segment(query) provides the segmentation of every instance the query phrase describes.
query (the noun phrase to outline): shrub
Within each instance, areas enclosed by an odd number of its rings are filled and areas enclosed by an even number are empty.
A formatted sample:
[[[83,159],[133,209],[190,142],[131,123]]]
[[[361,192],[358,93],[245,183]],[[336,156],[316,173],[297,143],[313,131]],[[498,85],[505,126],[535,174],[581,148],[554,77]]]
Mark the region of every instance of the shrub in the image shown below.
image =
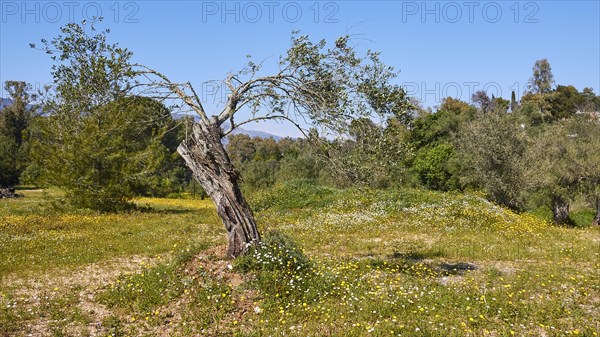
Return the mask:
[[[236,260],[236,269],[248,273],[254,274],[254,283],[264,294],[273,299],[285,297],[302,298],[312,296],[311,286],[321,282],[315,282],[319,276],[314,272],[313,264],[310,260],[289,236],[277,231],[265,233],[263,242],[259,245],[252,248],[248,254]]]
[[[319,186],[312,181],[300,179],[302,180],[293,180],[288,182],[278,183],[272,188],[256,193],[250,198],[250,202],[254,210],[258,211],[270,208],[284,209],[305,208],[307,207],[318,208],[324,207],[332,202],[335,189]]]

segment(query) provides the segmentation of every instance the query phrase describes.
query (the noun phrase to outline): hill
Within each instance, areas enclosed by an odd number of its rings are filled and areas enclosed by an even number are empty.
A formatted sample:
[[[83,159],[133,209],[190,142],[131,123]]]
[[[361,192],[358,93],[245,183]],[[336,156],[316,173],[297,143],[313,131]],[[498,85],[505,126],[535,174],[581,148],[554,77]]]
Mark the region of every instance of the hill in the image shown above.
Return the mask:
[[[108,215],[63,210],[50,212],[40,190],[26,190],[24,199],[0,201],[0,335],[85,335],[212,336],[219,335],[264,336],[294,335],[301,336],[519,336],[528,335],[543,336],[576,335],[592,336],[600,330],[600,275],[599,228],[558,228],[531,214],[517,214],[476,196],[415,190],[333,189],[296,180],[253,195],[251,202],[257,215],[265,243],[250,254],[235,261],[224,260],[224,229],[209,200],[143,198],[137,204],[150,207],[142,212]],[[59,196],[61,192],[50,190],[51,199]]]

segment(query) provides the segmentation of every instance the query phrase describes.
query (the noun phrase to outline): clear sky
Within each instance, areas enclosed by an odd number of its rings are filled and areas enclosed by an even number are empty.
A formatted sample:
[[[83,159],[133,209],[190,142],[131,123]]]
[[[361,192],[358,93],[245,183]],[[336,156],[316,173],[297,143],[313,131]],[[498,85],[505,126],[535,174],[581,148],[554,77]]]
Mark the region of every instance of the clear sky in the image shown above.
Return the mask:
[[[600,93],[600,1],[244,1],[14,1],[0,0],[0,81],[23,80],[38,86],[51,82],[49,55],[29,48],[29,43],[57,36],[60,26],[72,21],[77,22],[101,13],[105,20],[98,27],[111,29],[110,39],[134,51],[134,60],[161,71],[176,81],[191,81],[199,90],[207,108],[216,108],[223,95],[211,84],[202,84],[207,80],[222,80],[228,72],[240,69],[249,54],[258,60],[267,59],[267,65],[288,48],[292,30],[299,30],[315,39],[332,39],[349,33],[361,47],[381,51],[383,60],[401,71],[397,83],[403,85],[409,94],[421,100],[425,106],[439,105],[442,97],[453,96],[469,102],[472,91],[484,89],[491,95],[509,98],[512,90],[521,96],[536,59],[548,58],[557,84],[572,84],[580,90],[591,86],[596,93]],[[277,125],[251,127],[281,135],[289,134],[292,129]]]

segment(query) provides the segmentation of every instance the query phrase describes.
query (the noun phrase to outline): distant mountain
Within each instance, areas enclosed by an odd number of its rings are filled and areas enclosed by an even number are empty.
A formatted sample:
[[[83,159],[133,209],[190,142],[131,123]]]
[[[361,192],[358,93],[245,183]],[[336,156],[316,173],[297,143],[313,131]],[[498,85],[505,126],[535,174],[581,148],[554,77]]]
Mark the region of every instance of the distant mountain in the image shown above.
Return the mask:
[[[14,102],[10,99],[0,98],[0,110],[1,110],[7,106],[14,104],[12,103]]]
[[[272,138],[276,141],[277,141],[284,138],[279,136],[271,134],[270,133],[256,130],[247,130],[243,128],[237,128],[231,132],[231,135],[240,134],[245,134],[251,137],[268,138]]]

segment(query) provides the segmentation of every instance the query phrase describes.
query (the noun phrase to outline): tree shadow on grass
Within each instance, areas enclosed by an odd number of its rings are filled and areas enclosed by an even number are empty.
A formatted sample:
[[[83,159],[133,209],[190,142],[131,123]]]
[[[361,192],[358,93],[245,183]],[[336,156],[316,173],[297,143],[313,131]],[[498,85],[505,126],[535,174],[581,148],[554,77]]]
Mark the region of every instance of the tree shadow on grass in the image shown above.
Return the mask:
[[[468,272],[476,270],[479,268],[475,264],[464,262],[451,263],[445,262],[437,262],[432,260],[435,258],[445,257],[444,253],[440,251],[413,252],[396,252],[388,256],[389,260],[396,265],[400,266],[399,270],[413,274],[417,270],[425,270],[427,275],[439,277],[450,276],[461,276]]]
[[[439,264],[438,268],[444,273],[447,275],[462,275],[469,271],[473,271],[478,269],[479,268],[475,265],[470,263],[461,262],[452,264],[453,263],[444,263],[446,262]]]
[[[186,214],[198,212],[200,211],[196,209],[188,209],[184,208],[178,209],[171,208],[167,209],[157,209],[150,207],[144,207],[136,210],[140,212],[140,213],[155,214]]]
[[[205,212],[205,208],[191,208],[175,206],[159,207],[154,206],[150,204],[145,203],[143,204],[135,204],[135,208],[131,210],[134,212],[137,212],[149,214],[185,214]]]
[[[435,251],[419,252],[412,251],[408,252],[395,252],[388,257],[391,259],[397,259],[410,261],[414,262],[418,262],[423,261],[429,259],[441,257],[445,256],[444,252],[439,251]]]

